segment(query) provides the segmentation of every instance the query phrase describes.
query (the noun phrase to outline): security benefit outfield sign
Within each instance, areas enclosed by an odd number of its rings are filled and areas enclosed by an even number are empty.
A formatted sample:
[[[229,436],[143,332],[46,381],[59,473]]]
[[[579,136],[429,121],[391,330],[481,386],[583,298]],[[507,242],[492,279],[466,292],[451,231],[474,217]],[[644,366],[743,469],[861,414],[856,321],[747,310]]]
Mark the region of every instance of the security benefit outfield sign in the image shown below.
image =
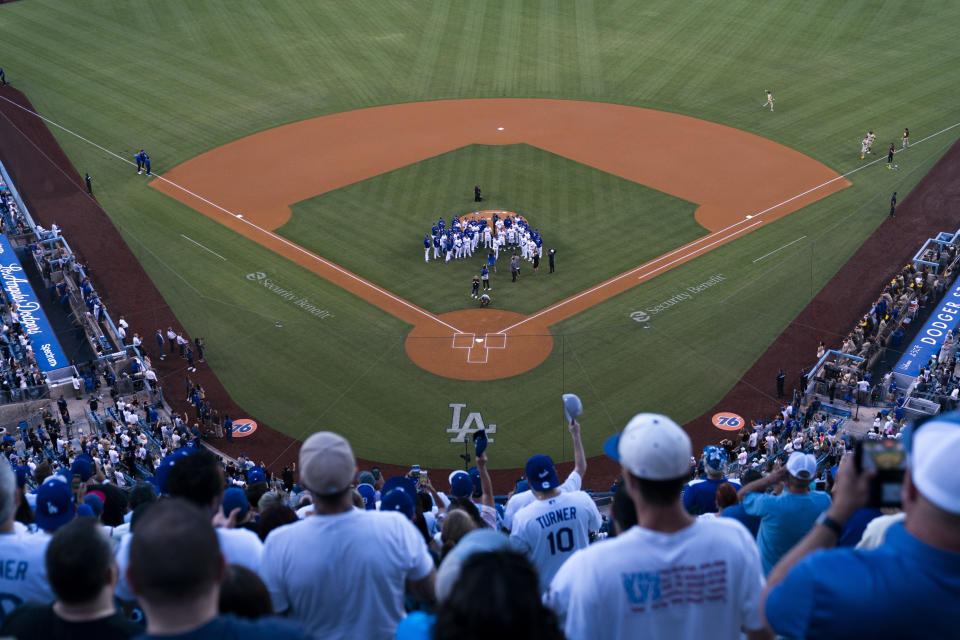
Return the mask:
[[[960,322],[960,281],[955,281],[912,342],[905,350],[904,354],[893,370],[894,374],[899,374],[915,378],[919,375],[919,369],[927,363],[931,357],[939,353],[948,331],[955,330]]]
[[[36,360],[41,370],[50,371],[70,365],[57,340],[54,332],[39,303],[37,296],[32,288],[14,251],[6,236],[0,235],[0,281],[9,298],[16,304],[22,329],[30,339]]]

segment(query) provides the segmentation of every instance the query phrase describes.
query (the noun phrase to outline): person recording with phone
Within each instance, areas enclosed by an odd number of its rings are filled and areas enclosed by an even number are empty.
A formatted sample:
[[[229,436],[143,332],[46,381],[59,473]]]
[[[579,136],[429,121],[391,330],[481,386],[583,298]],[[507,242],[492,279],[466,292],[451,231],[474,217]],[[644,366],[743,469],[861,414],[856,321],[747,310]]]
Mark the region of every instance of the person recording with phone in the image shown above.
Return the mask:
[[[767,623],[779,634],[792,637],[842,638],[853,637],[888,638],[916,637],[935,638],[956,637],[956,606],[960,585],[960,472],[957,462],[960,445],[960,412],[952,412],[910,428],[904,436],[905,451],[898,451],[898,442],[864,443],[857,454],[848,453],[839,466],[832,504],[803,539],[782,557],[769,575],[762,602]],[[832,549],[851,515],[866,504],[889,504],[899,486],[905,521],[891,525],[881,546],[870,550],[842,548]],[[907,466],[901,477],[897,471],[905,460]]]

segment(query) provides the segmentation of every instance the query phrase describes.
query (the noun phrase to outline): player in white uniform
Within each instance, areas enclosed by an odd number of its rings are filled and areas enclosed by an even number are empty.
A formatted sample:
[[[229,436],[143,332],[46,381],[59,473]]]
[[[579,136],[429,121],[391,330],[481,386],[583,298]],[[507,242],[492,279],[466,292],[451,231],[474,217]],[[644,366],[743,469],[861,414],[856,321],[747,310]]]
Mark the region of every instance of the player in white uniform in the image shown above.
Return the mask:
[[[877,136],[871,129],[866,136],[867,140],[867,153],[872,153],[872,146]]]
[[[493,235],[489,225],[484,228],[483,233],[484,249],[490,249]]]
[[[544,592],[563,563],[574,553],[590,545],[590,534],[598,531],[602,522],[600,514],[591,497],[583,491],[563,492],[559,490],[559,483],[553,463],[548,456],[535,455],[527,463],[525,473],[536,501],[520,510],[514,518],[511,534],[511,542],[514,548],[525,553],[538,570],[540,591]]]
[[[16,476],[5,457],[0,456],[0,565],[3,569],[0,573],[0,625],[6,615],[23,602],[53,603],[56,597],[48,583],[45,562],[45,553],[51,537],[46,534],[17,534],[14,529],[14,516],[16,509]],[[39,526],[46,527],[50,524],[43,518],[49,509],[41,505],[37,512],[43,514],[38,520]],[[69,495],[69,484],[66,488]]]
[[[866,154],[869,153],[870,142],[868,137],[864,137],[864,138],[861,142],[861,159],[864,159]]]
[[[580,434],[580,423],[571,420],[569,427],[573,445],[575,467],[564,482],[558,487],[561,492],[569,492],[580,491],[582,484],[582,480],[585,475],[587,467],[586,458]],[[516,493],[509,499],[505,507],[501,525],[502,530],[509,533],[513,526],[513,519],[520,510],[536,501],[536,496],[528,489]]]
[[[774,103],[775,99],[772,95],[771,91],[765,89],[766,98],[766,102],[763,106],[769,105],[770,111],[773,112],[774,110]]]

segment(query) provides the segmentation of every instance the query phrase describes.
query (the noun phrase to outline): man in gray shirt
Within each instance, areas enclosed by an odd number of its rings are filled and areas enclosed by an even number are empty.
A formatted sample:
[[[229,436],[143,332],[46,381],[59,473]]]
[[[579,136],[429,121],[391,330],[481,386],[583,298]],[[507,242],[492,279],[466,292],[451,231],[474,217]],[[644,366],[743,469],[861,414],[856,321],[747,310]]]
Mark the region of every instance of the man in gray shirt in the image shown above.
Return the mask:
[[[517,281],[519,274],[519,255],[515,254],[511,256],[510,263],[512,279],[513,282]]]

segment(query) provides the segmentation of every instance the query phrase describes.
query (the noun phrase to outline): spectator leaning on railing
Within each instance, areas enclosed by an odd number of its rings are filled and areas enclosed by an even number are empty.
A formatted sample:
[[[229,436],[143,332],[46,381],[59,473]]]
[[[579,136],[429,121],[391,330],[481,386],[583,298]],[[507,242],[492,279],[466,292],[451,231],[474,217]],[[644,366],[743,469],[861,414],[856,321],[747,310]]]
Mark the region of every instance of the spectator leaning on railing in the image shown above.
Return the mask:
[[[771,571],[765,597],[765,617],[776,632],[790,637],[845,638],[957,638],[957,599],[960,592],[960,473],[957,462],[960,445],[960,413],[951,413],[922,424],[904,441],[908,441],[909,463],[901,494],[906,520],[889,526],[884,543],[872,551],[846,548],[821,551],[834,545],[851,515],[866,504],[871,476],[858,473],[850,454],[844,457],[838,473],[833,503],[813,528]]]

